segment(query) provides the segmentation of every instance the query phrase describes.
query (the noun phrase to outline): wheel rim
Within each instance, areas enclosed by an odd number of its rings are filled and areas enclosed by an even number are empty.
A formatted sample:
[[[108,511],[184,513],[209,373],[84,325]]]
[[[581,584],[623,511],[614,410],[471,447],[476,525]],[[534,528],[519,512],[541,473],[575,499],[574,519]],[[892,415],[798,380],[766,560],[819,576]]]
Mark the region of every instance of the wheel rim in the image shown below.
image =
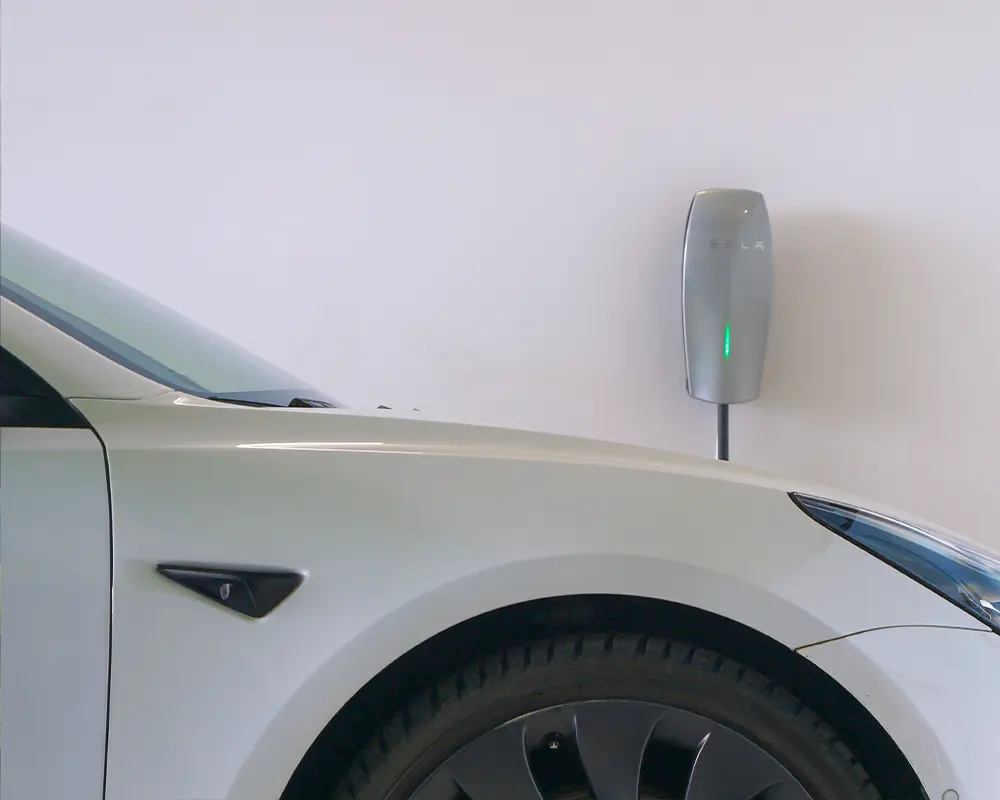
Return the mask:
[[[810,800],[810,796],[783,765],[755,743],[731,729],[696,714],[660,704],[621,700],[599,700],[568,704],[532,712],[482,734],[444,761],[411,796],[411,800],[453,800],[464,795],[469,800],[551,800],[555,798],[589,796],[599,800],[791,800]]]

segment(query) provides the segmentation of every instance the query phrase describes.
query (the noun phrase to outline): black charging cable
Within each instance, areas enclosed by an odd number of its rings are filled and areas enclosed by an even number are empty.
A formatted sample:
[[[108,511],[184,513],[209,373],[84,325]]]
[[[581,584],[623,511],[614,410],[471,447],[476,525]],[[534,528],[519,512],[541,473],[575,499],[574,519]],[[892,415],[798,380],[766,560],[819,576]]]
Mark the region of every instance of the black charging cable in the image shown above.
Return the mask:
[[[718,404],[717,421],[717,437],[716,456],[718,460],[725,461],[729,461],[729,404]]]

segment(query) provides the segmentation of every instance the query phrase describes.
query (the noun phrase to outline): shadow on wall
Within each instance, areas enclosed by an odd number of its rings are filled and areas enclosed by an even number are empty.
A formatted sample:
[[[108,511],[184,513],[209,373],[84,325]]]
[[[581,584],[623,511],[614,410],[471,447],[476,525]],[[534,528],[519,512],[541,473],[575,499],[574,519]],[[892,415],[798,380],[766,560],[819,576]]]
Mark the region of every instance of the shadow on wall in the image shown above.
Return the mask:
[[[761,404],[768,409],[805,412],[827,427],[864,425],[894,426],[908,419],[910,425],[938,407],[935,393],[948,369],[949,331],[941,331],[945,319],[961,319],[963,303],[956,281],[947,279],[949,256],[945,245],[926,237],[926,232],[872,224],[859,217],[835,213],[778,216],[773,222],[775,249],[775,291],[770,344]]]

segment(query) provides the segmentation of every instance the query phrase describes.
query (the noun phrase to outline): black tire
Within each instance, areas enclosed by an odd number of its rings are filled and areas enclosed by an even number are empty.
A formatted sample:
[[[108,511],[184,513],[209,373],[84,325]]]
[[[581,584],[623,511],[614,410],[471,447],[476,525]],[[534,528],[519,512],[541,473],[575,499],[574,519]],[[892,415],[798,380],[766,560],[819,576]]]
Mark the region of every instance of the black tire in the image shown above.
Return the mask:
[[[439,682],[404,708],[367,744],[334,792],[331,800],[407,800],[438,767],[469,743],[505,723],[542,709],[590,700],[645,701],[693,713],[739,734],[778,761],[814,800],[879,800],[880,795],[861,765],[827,724],[784,689],[734,660],[697,647],[653,637],[589,634],[536,642],[495,655]],[[660,792],[661,799],[674,796]]]

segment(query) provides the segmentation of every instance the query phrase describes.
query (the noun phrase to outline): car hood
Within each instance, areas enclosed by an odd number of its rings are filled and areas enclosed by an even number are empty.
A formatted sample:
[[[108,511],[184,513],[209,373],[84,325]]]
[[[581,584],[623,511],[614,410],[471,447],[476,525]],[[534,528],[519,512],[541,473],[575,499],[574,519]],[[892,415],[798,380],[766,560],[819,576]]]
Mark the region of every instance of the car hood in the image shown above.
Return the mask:
[[[591,465],[678,474],[745,485],[787,493],[797,493],[830,500],[898,519],[923,529],[945,533],[978,549],[982,546],[959,533],[905,511],[862,495],[822,483],[759,468],[651,447],[529,430],[431,419],[424,415],[401,411],[362,412],[338,410],[333,412],[383,421],[378,427],[383,440],[352,444],[363,450],[402,452]],[[331,443],[335,449],[342,449],[343,443]]]
[[[968,542],[966,537],[887,505],[828,485],[761,469],[656,448],[528,430],[435,419],[423,413],[389,410],[262,408],[227,406],[231,419],[245,432],[248,414],[261,421],[253,427],[257,438],[240,446],[245,448],[299,451],[374,452],[586,465],[682,475],[745,485],[787,493],[795,492],[819,497],[862,508],[932,530],[944,532]],[[222,408],[222,404],[185,395],[173,393],[138,402]],[[213,414],[214,425],[221,419]]]
[[[776,472],[658,448],[541,431],[452,421],[409,412],[384,410],[366,411],[339,409],[306,412],[280,408],[281,413],[310,413],[316,416],[315,431],[335,428],[324,418],[350,416],[364,430],[372,435],[364,441],[325,440],[288,444],[295,449],[388,452],[590,465],[689,475],[774,489],[779,491],[807,493],[847,502],[856,498],[825,485],[783,475]]]

